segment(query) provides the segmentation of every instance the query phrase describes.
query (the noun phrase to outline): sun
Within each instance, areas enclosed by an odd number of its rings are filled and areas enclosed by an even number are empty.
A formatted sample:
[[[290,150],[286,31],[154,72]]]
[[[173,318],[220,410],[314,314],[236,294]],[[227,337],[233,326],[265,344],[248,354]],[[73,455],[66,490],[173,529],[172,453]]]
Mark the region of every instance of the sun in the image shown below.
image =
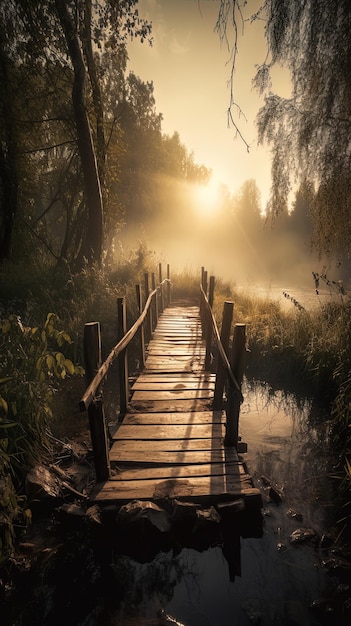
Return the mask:
[[[206,184],[199,184],[194,187],[193,199],[196,211],[203,217],[210,217],[215,215],[219,208],[220,204],[220,190],[219,183],[212,179]]]

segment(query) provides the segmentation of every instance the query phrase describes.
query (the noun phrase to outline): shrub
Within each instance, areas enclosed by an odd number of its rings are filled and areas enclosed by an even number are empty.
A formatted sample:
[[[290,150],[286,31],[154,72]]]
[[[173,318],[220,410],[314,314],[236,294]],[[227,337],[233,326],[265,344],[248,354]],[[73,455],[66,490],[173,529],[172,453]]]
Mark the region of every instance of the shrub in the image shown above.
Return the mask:
[[[51,312],[43,325],[34,327],[24,326],[18,316],[12,315],[0,322],[0,354],[1,358],[0,373],[0,502],[2,506],[0,521],[0,562],[8,557],[12,547],[14,519],[20,515],[22,508],[20,495],[28,469],[41,459],[43,455],[48,449],[47,429],[52,415],[51,405],[55,379],[62,379],[70,375],[83,373],[82,368],[76,366],[64,354],[65,347],[71,343],[70,336],[64,331],[57,328],[58,318]]]

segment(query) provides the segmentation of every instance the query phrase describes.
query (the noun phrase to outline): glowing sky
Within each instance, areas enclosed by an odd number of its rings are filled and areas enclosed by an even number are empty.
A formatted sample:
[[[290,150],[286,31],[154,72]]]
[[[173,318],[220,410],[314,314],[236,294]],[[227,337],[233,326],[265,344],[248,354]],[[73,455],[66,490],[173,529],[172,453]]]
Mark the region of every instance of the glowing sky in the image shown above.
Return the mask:
[[[153,22],[153,46],[132,41],[128,46],[129,68],[145,81],[153,80],[157,111],[163,114],[162,131],[171,135],[176,130],[189,152],[194,152],[195,161],[212,169],[214,179],[225,183],[234,194],[247,179],[254,178],[261,192],[264,205],[268,196],[270,176],[270,155],[266,148],[257,146],[255,116],[264,99],[252,89],[251,81],[255,73],[255,65],[264,62],[266,52],[263,35],[264,23],[260,21],[245,25],[244,36],[240,36],[235,78],[235,96],[247,119],[237,118],[238,125],[250,147],[249,154],[240,139],[236,139],[234,130],[227,125],[227,112],[230,94],[228,84],[230,73],[229,51],[214,31],[219,5],[218,0],[139,0],[139,14]],[[275,73],[274,87],[279,93],[286,92],[288,83],[284,72]],[[250,0],[248,17],[259,3]]]

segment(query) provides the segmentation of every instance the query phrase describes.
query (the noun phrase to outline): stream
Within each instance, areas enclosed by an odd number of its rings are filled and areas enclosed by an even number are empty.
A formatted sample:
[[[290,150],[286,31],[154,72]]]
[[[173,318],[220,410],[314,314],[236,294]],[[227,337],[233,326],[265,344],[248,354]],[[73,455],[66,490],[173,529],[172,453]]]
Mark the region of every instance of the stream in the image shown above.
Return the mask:
[[[273,396],[266,387],[261,385],[244,389],[244,401],[241,413],[241,436],[248,443],[247,464],[256,486],[261,487],[264,503],[264,533],[261,539],[241,539],[241,575],[230,582],[228,566],[220,547],[214,547],[201,553],[191,549],[184,549],[175,558],[171,553],[161,554],[150,564],[128,563],[128,568],[132,568],[134,584],[129,588],[111,623],[127,626],[134,624],[158,624],[157,616],[162,607],[180,623],[186,626],[244,626],[249,624],[274,625],[310,625],[324,623],[343,624],[339,615],[337,623],[334,607],[325,602],[332,592],[330,578],[321,565],[326,551],[317,547],[322,536],[328,531],[334,515],[332,483],[328,475],[328,460],[325,450],[326,428],[309,424],[311,404],[306,401],[298,407],[294,398],[275,392]],[[292,545],[289,538],[292,532],[301,528],[313,530],[316,534],[310,542]],[[281,502],[275,503],[268,496],[270,485],[281,495]]]
[[[262,491],[264,523],[262,538],[240,540],[241,575],[231,576],[221,546],[214,546],[202,551],[189,548],[159,552],[151,562],[140,562],[120,554],[108,555],[108,566],[102,564],[103,558],[78,531],[56,537],[54,547],[50,548],[51,533],[56,531],[53,525],[48,524],[42,539],[50,545],[41,552],[39,567],[18,579],[12,607],[4,613],[6,626],[21,626],[35,624],[43,626],[164,626],[168,624],[190,626],[245,626],[250,624],[296,626],[311,626],[322,624],[342,626],[350,621],[349,583],[334,579],[333,573],[322,562],[331,557],[327,534],[335,521],[334,497],[330,463],[326,453],[327,430],[318,410],[307,400],[297,402],[294,397],[271,391],[267,385],[246,383],[240,421],[240,434],[249,447],[244,457],[254,482]],[[309,540],[292,544],[290,534],[300,529],[311,530]]]

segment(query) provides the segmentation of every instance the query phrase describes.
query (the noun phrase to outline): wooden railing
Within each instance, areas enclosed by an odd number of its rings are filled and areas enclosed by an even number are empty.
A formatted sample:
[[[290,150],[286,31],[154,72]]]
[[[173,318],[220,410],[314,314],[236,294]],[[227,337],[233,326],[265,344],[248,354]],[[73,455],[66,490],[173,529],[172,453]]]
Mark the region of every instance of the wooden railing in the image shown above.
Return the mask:
[[[213,410],[221,410],[223,406],[223,394],[226,387],[227,402],[225,406],[226,414],[226,432],[224,444],[238,448],[240,407],[243,400],[241,388],[244,371],[246,348],[246,326],[242,324],[235,324],[232,343],[231,354],[229,354],[229,346],[234,307],[234,303],[229,301],[224,302],[221,329],[220,335],[212,310],[214,299],[215,277],[211,275],[208,286],[208,275],[206,270],[202,268],[200,291],[200,311],[203,333],[206,343],[205,370],[211,370],[212,350],[214,345],[218,357],[213,405]]]
[[[128,410],[129,392],[128,363],[128,347],[131,341],[139,331],[140,345],[140,360],[142,367],[145,362],[145,344],[151,337],[159,315],[171,301],[170,265],[167,265],[167,277],[162,279],[162,264],[159,264],[157,286],[155,274],[151,274],[151,282],[152,288],[150,292],[150,276],[146,272],[144,276],[144,285],[146,302],[143,308],[142,303],[142,291],[140,285],[136,285],[136,294],[139,317],[128,331],[126,326],[127,312],[126,298],[122,297],[117,298],[118,342],[111,351],[105,361],[101,365],[101,335],[99,322],[88,322],[84,328],[84,354],[87,388],[79,404],[80,410],[88,412],[97,483],[109,479],[110,473],[106,424],[101,388],[102,383],[112,364],[117,357],[118,363],[120,410],[120,419],[124,416]]]

